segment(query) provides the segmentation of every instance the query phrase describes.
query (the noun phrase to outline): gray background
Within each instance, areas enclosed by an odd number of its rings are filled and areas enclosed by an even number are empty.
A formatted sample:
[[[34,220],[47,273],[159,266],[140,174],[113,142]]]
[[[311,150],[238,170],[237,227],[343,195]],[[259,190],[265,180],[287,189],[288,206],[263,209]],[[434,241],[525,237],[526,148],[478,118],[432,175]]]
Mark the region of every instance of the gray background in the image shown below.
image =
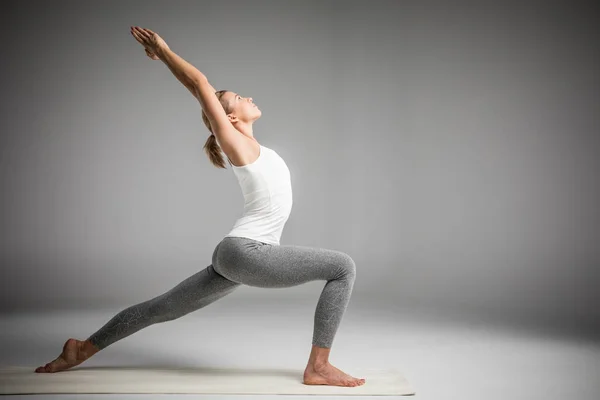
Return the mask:
[[[402,306],[536,327],[596,335],[599,331],[599,222],[599,78],[598,9],[585,2],[546,3],[387,1],[317,1],[138,2],[24,1],[2,3],[2,88],[0,170],[1,206],[0,210],[1,312],[122,307],[154,297],[210,264],[211,252],[241,214],[243,199],[233,172],[212,167],[202,149],[207,136],[198,103],[160,61],[151,61],[128,31],[135,24],[158,32],[174,51],[205,73],[215,88],[232,90],[254,99],[264,113],[253,129],[258,142],[277,151],[290,166],[295,204],[280,243],[332,248],[349,253],[358,265],[352,302],[370,302],[374,311]],[[323,281],[292,288],[271,290],[242,287],[231,297],[282,300],[311,296],[316,303]]]

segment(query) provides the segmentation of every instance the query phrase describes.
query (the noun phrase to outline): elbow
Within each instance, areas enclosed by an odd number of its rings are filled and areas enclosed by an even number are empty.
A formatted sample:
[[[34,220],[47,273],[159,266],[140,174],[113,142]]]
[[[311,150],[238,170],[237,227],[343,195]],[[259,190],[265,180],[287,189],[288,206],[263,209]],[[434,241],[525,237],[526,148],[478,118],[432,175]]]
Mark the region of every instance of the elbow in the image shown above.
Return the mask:
[[[205,75],[201,75],[194,78],[192,84],[195,89],[195,91],[199,94],[201,91],[206,93],[207,92],[214,94],[217,92],[209,82]]]
[[[200,85],[209,83],[208,82],[208,80],[206,76],[201,73],[198,73],[191,77],[191,80],[194,85],[199,87]]]
[[[191,78],[191,84],[195,89],[196,87],[196,91],[200,91],[200,90],[202,86],[209,87],[210,87],[210,85],[206,76],[200,73]]]

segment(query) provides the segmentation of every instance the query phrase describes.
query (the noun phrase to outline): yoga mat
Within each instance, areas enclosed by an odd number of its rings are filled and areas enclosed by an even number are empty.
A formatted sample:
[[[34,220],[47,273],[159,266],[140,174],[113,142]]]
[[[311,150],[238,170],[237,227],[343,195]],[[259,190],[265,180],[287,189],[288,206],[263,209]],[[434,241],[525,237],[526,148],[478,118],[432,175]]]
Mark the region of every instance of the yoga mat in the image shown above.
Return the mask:
[[[269,394],[358,395],[382,395],[387,396],[414,395],[415,391],[399,371],[395,369],[351,369],[346,372],[353,376],[366,379],[366,383],[356,387],[347,387],[316,385],[306,385],[302,383],[303,369],[283,369],[219,368],[199,367],[195,368],[123,367],[75,367],[65,371],[53,373],[35,373],[35,366],[0,366],[0,394],[35,394],[110,393],[213,394]]]

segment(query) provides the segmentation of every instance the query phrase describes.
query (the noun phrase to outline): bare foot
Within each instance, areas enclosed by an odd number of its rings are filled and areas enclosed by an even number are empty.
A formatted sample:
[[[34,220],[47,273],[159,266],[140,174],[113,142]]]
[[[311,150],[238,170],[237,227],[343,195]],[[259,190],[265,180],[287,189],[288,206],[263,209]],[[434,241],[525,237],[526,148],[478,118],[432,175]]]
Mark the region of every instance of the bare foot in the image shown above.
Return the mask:
[[[351,387],[363,385],[365,383],[365,379],[357,378],[351,376],[338,369],[331,364],[327,363],[322,365],[315,366],[308,364],[304,373],[304,379],[303,383],[309,385],[321,385],[344,386],[349,386]]]
[[[34,371],[40,373],[49,372],[53,373],[65,370],[80,364],[86,360],[98,350],[93,351],[89,351],[91,344],[86,346],[86,342],[70,338],[64,344],[62,353],[55,360],[39,367]]]

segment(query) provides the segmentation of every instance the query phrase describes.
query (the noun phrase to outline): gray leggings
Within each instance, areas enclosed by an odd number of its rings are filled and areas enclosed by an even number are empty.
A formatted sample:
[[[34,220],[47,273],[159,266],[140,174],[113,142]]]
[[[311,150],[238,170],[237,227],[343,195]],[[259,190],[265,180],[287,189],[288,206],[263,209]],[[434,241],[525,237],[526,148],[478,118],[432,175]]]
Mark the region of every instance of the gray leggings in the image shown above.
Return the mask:
[[[280,288],[296,286],[310,281],[321,280],[327,281],[323,289],[316,307],[312,344],[320,347],[331,348],[334,338],[350,299],[356,275],[356,267],[352,257],[340,251],[294,245],[273,245],[247,238],[237,237],[225,237],[216,247],[212,256],[212,264],[186,279],[165,293],[154,298],[122,310],[88,338],[96,346],[101,349],[148,326],[176,319],[208,305],[232,292],[242,284],[250,286],[268,288]]]

